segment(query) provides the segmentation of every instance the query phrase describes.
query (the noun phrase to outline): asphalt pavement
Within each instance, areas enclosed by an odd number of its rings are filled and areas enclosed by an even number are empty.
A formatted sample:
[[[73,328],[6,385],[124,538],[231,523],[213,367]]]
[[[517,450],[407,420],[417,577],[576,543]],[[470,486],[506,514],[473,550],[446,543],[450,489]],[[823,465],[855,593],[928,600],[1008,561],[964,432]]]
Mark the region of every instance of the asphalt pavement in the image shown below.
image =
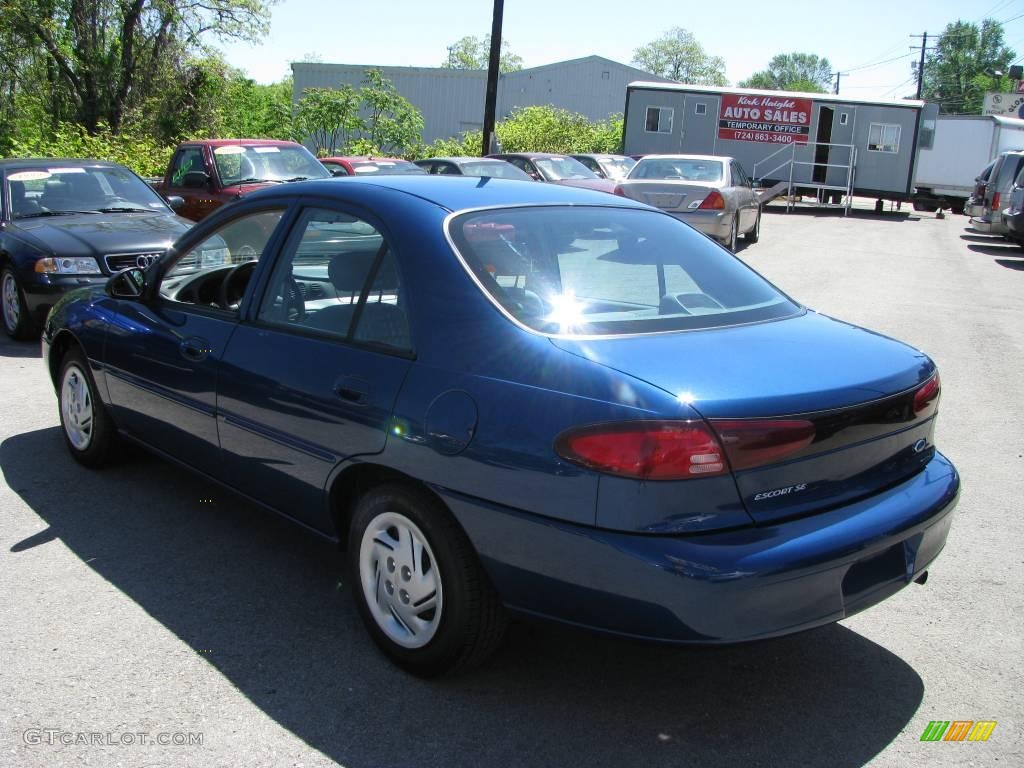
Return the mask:
[[[35,344],[0,342],[0,766],[345,766],[349,768],[480,766],[624,767],[695,766],[702,768],[1023,765],[1024,553],[1024,249],[966,230],[966,217],[862,210],[847,218],[831,212],[766,213],[760,243],[741,249],[740,256],[796,299],[821,312],[895,336],[927,351],[940,365],[943,391],[936,442],[963,473],[963,492],[948,544],[924,586],[912,585],[884,603],[841,623],[791,637],[731,648],[680,649],[605,638],[550,625],[515,623],[503,649],[487,666],[459,678],[431,683],[408,677],[378,655],[360,624],[333,547],[180,469],[141,453],[115,468],[95,473],[74,464],[61,442],[55,397]],[[997,721],[987,742],[921,742],[931,720]]]

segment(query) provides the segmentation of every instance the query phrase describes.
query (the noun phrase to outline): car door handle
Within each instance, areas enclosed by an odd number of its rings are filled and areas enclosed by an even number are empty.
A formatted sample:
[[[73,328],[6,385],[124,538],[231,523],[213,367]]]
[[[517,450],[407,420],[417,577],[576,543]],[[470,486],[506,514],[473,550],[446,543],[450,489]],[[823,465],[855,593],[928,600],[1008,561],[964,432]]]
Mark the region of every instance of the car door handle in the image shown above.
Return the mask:
[[[352,404],[362,406],[368,405],[370,401],[370,389],[369,382],[361,378],[349,376],[342,376],[334,383],[333,392],[341,399]]]
[[[193,337],[184,339],[179,346],[180,355],[191,362],[200,362],[206,359],[210,352],[209,342],[204,339]]]

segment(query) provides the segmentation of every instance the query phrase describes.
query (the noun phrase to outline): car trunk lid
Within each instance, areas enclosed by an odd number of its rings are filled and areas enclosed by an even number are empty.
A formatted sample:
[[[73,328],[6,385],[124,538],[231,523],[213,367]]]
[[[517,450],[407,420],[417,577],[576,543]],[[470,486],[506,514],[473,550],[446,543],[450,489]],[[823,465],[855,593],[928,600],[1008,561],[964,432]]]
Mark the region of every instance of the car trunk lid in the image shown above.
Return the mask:
[[[669,181],[624,181],[619,184],[618,191],[621,195],[669,212],[678,213],[696,209],[712,191],[718,187],[714,185],[706,185]]]
[[[889,488],[919,471],[931,457],[936,402],[915,410],[915,393],[936,374],[932,361],[922,353],[892,339],[810,312],[799,317],[743,327],[598,340],[553,339],[557,346],[657,386],[691,406],[709,422],[725,447],[739,494],[749,514],[759,524],[824,511]],[[751,446],[761,459],[745,465],[737,460],[737,444],[750,437],[752,427],[764,429]],[[774,453],[764,447],[789,440],[788,449]]]

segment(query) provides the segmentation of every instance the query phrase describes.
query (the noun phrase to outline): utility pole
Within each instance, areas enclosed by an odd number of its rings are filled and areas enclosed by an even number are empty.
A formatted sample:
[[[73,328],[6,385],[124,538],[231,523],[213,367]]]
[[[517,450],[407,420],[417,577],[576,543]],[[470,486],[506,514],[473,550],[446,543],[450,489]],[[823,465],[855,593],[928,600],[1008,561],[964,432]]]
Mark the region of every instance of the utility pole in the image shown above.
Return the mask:
[[[490,50],[485,102],[485,109],[483,129],[482,150],[483,155],[490,154],[495,126],[496,101],[502,37],[503,7],[503,0],[494,0],[490,44]]]
[[[928,33],[925,31],[920,37],[922,38],[921,51],[917,76],[917,88],[916,97],[919,101],[922,97],[924,71],[923,71],[927,46]]]
[[[837,72],[833,73],[835,78],[834,95],[839,95],[841,72]]]

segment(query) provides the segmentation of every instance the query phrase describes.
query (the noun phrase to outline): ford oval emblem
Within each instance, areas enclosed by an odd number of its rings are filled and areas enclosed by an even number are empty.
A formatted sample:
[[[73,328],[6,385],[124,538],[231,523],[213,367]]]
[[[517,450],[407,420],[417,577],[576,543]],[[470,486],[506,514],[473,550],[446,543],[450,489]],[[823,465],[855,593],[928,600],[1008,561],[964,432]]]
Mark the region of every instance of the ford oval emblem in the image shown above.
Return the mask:
[[[914,452],[919,454],[925,450],[928,446],[928,441],[923,438],[915,442],[913,446]]]

